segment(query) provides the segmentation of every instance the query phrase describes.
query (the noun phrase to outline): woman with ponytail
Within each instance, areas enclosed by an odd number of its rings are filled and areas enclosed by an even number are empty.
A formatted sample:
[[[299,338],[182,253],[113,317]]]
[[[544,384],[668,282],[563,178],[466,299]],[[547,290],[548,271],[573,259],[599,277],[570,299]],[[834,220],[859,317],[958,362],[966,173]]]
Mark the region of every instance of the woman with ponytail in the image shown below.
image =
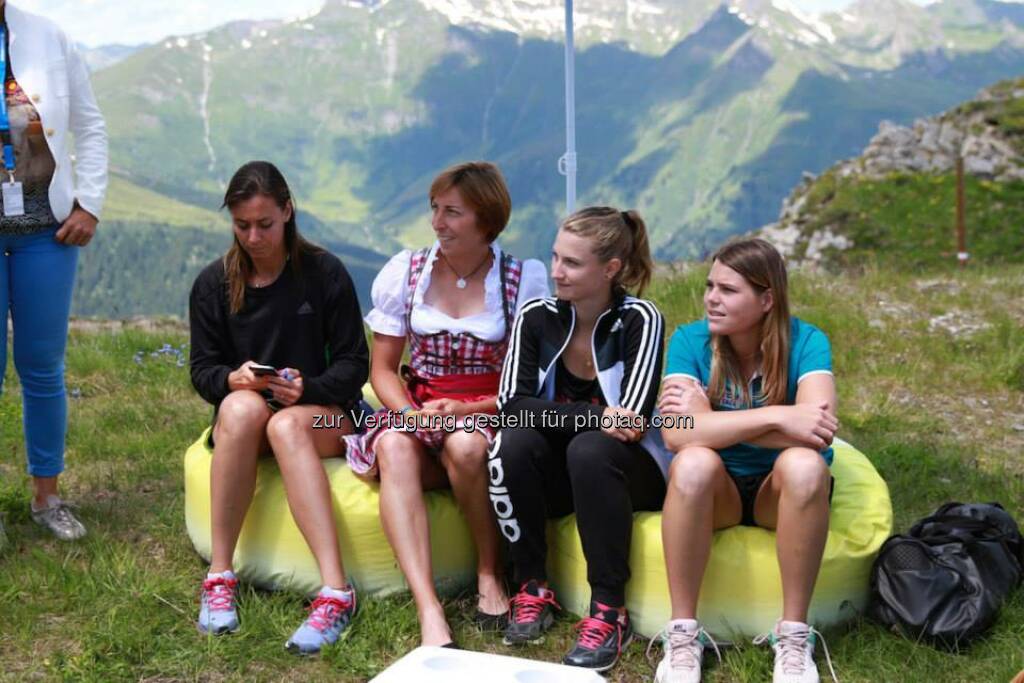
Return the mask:
[[[829,340],[821,330],[789,314],[786,268],[779,253],[765,240],[745,239],[727,244],[713,256],[704,296],[706,318],[677,328],[669,344],[667,372],[658,409],[665,415],[693,415],[692,429],[663,428],[664,443],[674,452],[663,516],[663,538],[673,615],[664,634],[665,654],[655,676],[658,683],[699,683],[703,650],[709,639],[696,620],[698,594],[709,555],[713,530],[740,524],[775,529],[783,596],[782,614],[773,631],[754,642],[770,642],[775,652],[775,683],[814,683],[820,679],[812,657],[818,633],[807,623],[809,607],[828,532],[832,450],[830,445],[838,425]]]
[[[633,511],[660,509],[665,490],[665,463],[658,459],[661,452],[646,439],[646,425],[655,407],[663,347],[663,317],[651,302],[636,298],[650,281],[652,265],[644,222],[635,211],[622,212],[608,207],[591,207],[573,214],[561,225],[552,250],[552,274],[557,296],[529,301],[516,318],[499,388],[498,405],[507,425],[516,420],[518,427],[502,429],[489,452],[490,494],[499,525],[509,544],[518,592],[514,595],[505,644],[535,643],[552,624],[554,612],[560,608],[546,580],[546,519],[575,511],[593,595],[588,616],[577,625],[578,640],[563,662],[602,671],[612,667],[632,636],[632,626],[625,608],[624,588],[630,576],[629,559]]]

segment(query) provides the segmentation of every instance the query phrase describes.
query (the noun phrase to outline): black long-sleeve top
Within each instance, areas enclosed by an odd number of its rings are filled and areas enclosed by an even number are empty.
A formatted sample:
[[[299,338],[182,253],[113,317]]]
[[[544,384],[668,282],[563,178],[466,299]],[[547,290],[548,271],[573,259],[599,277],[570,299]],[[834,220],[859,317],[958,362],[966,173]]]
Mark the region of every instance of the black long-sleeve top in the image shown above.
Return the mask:
[[[510,336],[509,351],[504,362],[497,401],[499,410],[504,416],[530,414],[536,417],[546,412],[556,418],[548,423],[548,428],[569,437],[581,431],[575,424],[588,424],[583,430],[597,429],[605,405],[625,408],[649,420],[655,408],[660,381],[664,343],[664,319],[653,303],[629,296],[619,296],[596,323],[592,338],[592,353],[596,366],[601,401],[598,405],[590,401],[557,402],[553,400],[559,391],[555,366],[568,343],[576,324],[575,310],[569,302],[555,298],[535,299],[526,303],[517,316]]]
[[[197,277],[191,292],[189,308],[191,332],[190,367],[192,383],[199,394],[216,408],[229,393],[228,374],[249,360],[279,368],[290,367],[299,370],[303,378],[303,393],[298,403],[352,407],[361,397],[361,389],[368,376],[368,354],[359,304],[351,278],[339,259],[326,251],[301,256],[301,274],[298,278],[289,263],[276,281],[263,288],[246,287],[243,307],[236,315],[229,312],[228,287],[222,258],[210,263]]]

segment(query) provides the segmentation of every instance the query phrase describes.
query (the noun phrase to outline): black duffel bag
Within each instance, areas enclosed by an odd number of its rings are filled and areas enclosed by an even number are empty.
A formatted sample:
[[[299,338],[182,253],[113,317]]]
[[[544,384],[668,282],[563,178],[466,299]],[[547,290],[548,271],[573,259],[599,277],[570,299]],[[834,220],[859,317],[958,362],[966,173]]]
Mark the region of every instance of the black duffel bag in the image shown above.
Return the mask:
[[[907,535],[895,535],[884,543],[872,569],[869,615],[883,624],[901,629],[907,636],[949,648],[964,645],[991,627],[1004,600],[1020,584],[1024,570],[1024,542],[1016,522],[999,503],[983,504],[946,503],[930,516],[914,524]]]

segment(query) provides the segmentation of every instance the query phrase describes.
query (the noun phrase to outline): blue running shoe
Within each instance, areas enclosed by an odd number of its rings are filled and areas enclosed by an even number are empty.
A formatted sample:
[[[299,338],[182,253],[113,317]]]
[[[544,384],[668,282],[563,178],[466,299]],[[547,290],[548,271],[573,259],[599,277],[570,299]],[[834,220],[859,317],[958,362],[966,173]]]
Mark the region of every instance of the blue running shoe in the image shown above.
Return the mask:
[[[201,600],[199,620],[197,625],[200,632],[216,635],[236,632],[239,628],[239,622],[235,602],[235,593],[238,583],[237,578],[230,572],[224,572],[220,575],[204,580],[201,592]]]
[[[286,644],[286,649],[294,654],[303,655],[317,654],[323,647],[337,642],[341,634],[349,625],[356,612],[356,598],[354,589],[350,586],[342,591],[332,591],[323,588],[309,608],[310,614],[303,624],[296,630]]]

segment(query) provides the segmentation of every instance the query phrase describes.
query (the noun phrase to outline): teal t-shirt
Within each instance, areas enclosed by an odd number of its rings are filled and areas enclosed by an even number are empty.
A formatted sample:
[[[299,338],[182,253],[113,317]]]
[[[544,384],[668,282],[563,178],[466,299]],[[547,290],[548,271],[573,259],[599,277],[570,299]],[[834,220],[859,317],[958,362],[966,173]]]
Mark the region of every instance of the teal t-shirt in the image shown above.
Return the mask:
[[[684,376],[698,381],[706,389],[710,380],[712,352],[707,319],[703,319],[677,327],[669,343],[665,377]],[[792,317],[786,404],[795,404],[798,383],[810,374],[832,373],[831,350],[827,336],[815,326]],[[735,476],[753,475],[769,471],[781,451],[743,443],[738,443],[719,451],[726,467]],[[761,379],[758,373],[751,382],[750,391],[756,408],[764,404],[757,399],[761,388]],[[830,447],[821,452],[827,463],[831,465],[834,451]],[[740,408],[725,402],[719,410],[735,410]]]

